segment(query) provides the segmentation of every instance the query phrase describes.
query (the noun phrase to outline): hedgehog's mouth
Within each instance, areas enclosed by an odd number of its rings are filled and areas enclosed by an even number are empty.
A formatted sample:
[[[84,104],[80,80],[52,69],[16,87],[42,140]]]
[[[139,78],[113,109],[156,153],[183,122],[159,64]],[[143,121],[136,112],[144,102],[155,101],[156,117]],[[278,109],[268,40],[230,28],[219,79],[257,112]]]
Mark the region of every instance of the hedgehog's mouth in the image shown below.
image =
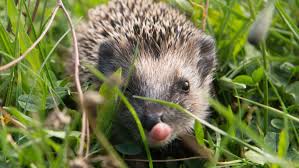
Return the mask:
[[[175,136],[174,136],[172,128],[167,124],[162,122],[159,122],[148,132],[147,137],[149,141],[149,145],[152,147],[156,147],[163,146],[169,143]]]

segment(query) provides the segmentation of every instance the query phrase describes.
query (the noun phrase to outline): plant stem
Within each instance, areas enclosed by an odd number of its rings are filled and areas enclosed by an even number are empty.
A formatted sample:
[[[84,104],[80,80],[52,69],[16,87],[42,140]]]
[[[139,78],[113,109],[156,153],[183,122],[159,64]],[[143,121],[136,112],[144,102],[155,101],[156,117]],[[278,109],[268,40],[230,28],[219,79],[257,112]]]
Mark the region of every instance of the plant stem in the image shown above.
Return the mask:
[[[266,73],[268,72],[268,65],[266,56],[267,56],[266,50],[266,46],[265,41],[262,41],[260,45],[261,51],[262,49],[263,64],[265,72]],[[264,103],[267,107],[269,105],[268,90],[268,79],[267,75],[265,75],[264,78]],[[268,127],[269,119],[268,109],[265,109],[264,120],[264,133],[265,135],[268,131]]]

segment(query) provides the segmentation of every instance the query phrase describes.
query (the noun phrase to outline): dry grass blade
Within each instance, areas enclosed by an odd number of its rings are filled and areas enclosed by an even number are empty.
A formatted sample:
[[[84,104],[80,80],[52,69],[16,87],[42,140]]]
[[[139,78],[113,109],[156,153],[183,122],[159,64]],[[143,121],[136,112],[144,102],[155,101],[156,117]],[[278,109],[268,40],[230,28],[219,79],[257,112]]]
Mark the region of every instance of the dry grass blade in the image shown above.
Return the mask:
[[[61,0],[57,0],[57,3],[63,11],[66,17],[71,30],[73,44],[74,48],[75,60],[75,80],[76,88],[78,93],[79,99],[79,103],[83,114],[82,123],[81,137],[79,150],[78,152],[79,156],[82,156],[83,154],[83,150],[85,142],[85,136],[87,139],[87,143],[89,143],[90,142],[89,137],[89,133],[88,120],[85,108],[84,107],[84,99],[83,92],[81,88],[80,80],[79,75],[79,64],[80,66],[79,55],[77,39],[74,26],[73,25],[71,18],[64,5],[62,1]],[[87,156],[89,149],[89,144],[87,144],[86,155]]]
[[[175,159],[169,159],[161,160],[163,159],[159,160],[151,160],[154,162],[159,163],[172,162],[176,162],[189,160],[202,159],[208,159],[205,157],[198,156],[194,156],[192,157],[181,158]],[[149,160],[145,159],[125,159],[123,160],[134,162],[149,162]]]
[[[202,30],[205,31],[206,29],[206,24],[208,15],[209,1],[210,0],[206,0],[203,11],[202,26]]]

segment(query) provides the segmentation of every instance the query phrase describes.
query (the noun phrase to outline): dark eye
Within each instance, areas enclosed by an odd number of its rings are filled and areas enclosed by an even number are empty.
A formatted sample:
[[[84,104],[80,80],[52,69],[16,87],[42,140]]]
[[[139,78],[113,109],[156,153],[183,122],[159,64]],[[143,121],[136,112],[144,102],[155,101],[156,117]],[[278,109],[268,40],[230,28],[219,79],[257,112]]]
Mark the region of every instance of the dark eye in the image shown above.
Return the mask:
[[[190,85],[189,81],[185,80],[183,81],[181,81],[179,87],[183,92],[188,93],[190,89]]]

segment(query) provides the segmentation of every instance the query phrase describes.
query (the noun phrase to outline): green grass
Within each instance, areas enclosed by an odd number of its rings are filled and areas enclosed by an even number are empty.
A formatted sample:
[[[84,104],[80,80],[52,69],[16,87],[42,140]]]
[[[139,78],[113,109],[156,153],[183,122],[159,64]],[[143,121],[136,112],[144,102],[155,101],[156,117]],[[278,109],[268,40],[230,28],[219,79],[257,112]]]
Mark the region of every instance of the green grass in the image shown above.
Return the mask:
[[[214,82],[216,95],[210,102],[213,112],[207,121],[200,120],[178,105],[163,101],[140,97],[137,98],[153,101],[175,108],[192,116],[198,121],[195,128],[195,134],[198,143],[214,152],[211,160],[204,163],[205,167],[299,167],[299,44],[299,0],[279,0],[273,1],[274,11],[264,10],[269,4],[259,0],[210,0],[206,32],[216,38],[218,64]],[[75,101],[76,97],[70,78],[66,73],[64,62],[67,55],[64,48],[69,48],[71,44],[70,30],[61,9],[54,20],[53,24],[45,37],[31,53],[21,62],[8,70],[0,72],[0,100],[1,104],[0,151],[0,167],[69,167],[73,160],[79,159],[77,153],[80,143],[81,113],[77,110]],[[28,49],[44,30],[53,9],[56,1],[40,1],[35,18],[32,22],[34,8],[36,0],[19,0],[17,6],[14,0],[0,1],[0,65],[3,65],[18,57]],[[124,165],[120,158],[125,155],[132,155],[142,151],[143,147],[130,144],[121,144],[117,146],[113,146],[109,143],[111,123],[111,116],[104,113],[113,114],[113,110],[118,108],[118,97],[129,108],[135,118],[146,147],[147,142],[135,111],[118,88],[110,83],[110,78],[105,77],[94,69],[89,69],[107,83],[100,90],[101,95],[108,101],[96,108],[104,115],[97,119],[96,132],[91,137],[90,149],[88,153],[90,164],[99,167],[100,161],[96,159],[99,155],[104,155],[106,150],[111,159],[120,161],[119,165]],[[85,18],[88,9],[106,1],[90,0],[72,0],[64,2],[66,7],[69,11],[75,24]],[[202,9],[184,0],[169,0],[169,3],[186,13],[197,27],[201,28],[202,14]],[[256,23],[264,24],[272,18],[266,36],[251,36]],[[182,167],[199,167],[203,164],[193,160],[186,160],[178,163]],[[51,119],[51,114],[55,111],[63,111],[63,119]],[[260,40],[258,45],[253,45],[248,42],[248,37]],[[58,122],[59,129],[53,129],[54,120]],[[149,150],[145,147],[147,159],[151,158]],[[71,122],[62,120],[71,117]],[[261,18],[260,11],[266,11]],[[174,167],[171,163],[165,167]],[[30,26],[32,31],[27,32]],[[193,1],[197,3],[202,1]],[[107,161],[107,158],[101,160]]]

